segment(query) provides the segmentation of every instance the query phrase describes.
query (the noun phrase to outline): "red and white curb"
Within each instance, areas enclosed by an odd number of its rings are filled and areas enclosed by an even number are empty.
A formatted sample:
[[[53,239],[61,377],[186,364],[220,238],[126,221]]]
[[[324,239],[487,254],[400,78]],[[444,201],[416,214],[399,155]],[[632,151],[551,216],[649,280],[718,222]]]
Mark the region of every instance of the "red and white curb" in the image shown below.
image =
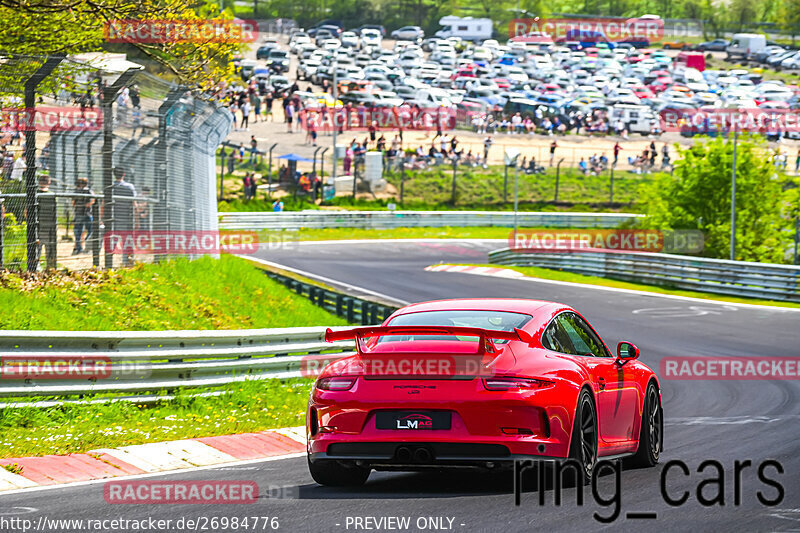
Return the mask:
[[[260,432],[141,444],[111,449],[99,449],[77,454],[0,459],[0,492],[118,477],[170,472],[244,461],[295,455],[306,450],[305,428],[301,426]]]
[[[480,275],[492,276],[508,278],[520,278],[525,277],[522,273],[509,269],[494,267],[473,266],[461,265],[438,264],[426,267],[424,270],[438,272],[453,272]]]

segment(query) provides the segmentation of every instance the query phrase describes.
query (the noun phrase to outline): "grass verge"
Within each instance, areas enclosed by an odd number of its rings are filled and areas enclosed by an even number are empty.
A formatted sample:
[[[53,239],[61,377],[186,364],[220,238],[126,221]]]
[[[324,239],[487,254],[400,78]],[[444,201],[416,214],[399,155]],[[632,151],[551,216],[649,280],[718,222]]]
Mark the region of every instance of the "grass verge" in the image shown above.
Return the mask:
[[[205,390],[178,391],[176,399],[142,407],[129,402],[118,402],[103,404],[71,404],[48,408],[0,409],[0,458],[75,453],[101,448],[218,435],[251,432],[303,424],[307,399],[312,383],[310,379],[299,378],[288,380],[254,380],[233,384],[220,390],[227,393],[217,396],[194,396]]]
[[[621,281],[617,280],[537,267],[524,267],[490,264],[472,264],[471,266],[484,266],[505,268],[519,272],[529,277],[551,280],[594,285],[625,289],[637,290],[654,293],[689,297],[723,302],[740,303],[781,307],[800,308],[800,304],[789,302],[783,302],[742,297],[734,297],[709,293],[676,289],[666,287]]]
[[[57,273],[34,276],[0,273],[0,303],[5,310],[0,319],[1,329],[58,330],[128,330],[227,329],[327,325],[346,325],[345,321],[323,310],[264,275],[261,270],[241,258],[223,256],[219,259],[203,258],[196,261],[178,260],[155,265],[140,265],[128,270]],[[215,390],[225,392],[218,396],[197,397],[204,389],[177,390],[175,399],[144,405],[122,402],[99,404],[64,404],[56,407],[0,409],[0,458],[81,452],[96,448],[254,431],[302,424],[311,381],[303,379],[246,381]],[[17,398],[16,401],[34,401],[45,398]]]
[[[139,265],[131,269],[110,271],[60,272],[32,276],[0,272],[0,305],[4,311],[0,317],[0,329],[53,330],[120,330],[235,329],[347,324],[343,320],[323,310],[264,275],[260,270],[241,258],[223,255],[219,260],[207,257],[194,261],[181,259],[160,264]]]

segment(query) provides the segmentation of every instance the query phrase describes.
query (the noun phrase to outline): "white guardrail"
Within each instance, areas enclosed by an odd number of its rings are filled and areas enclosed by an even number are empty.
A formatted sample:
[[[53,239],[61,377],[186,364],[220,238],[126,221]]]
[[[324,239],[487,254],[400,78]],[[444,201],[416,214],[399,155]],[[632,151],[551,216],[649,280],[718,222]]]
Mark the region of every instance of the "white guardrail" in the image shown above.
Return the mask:
[[[352,342],[327,343],[324,339],[325,327],[299,327],[295,328],[216,331],[107,332],[31,331],[0,331],[0,398],[41,397],[152,392],[156,393],[190,387],[213,387],[248,379],[289,378],[316,374],[329,362],[351,354],[354,347]]]
[[[309,210],[294,212],[233,212],[220,214],[220,229],[231,230],[290,230],[304,228],[350,228],[383,229],[417,227],[514,227],[514,212],[473,211],[345,211]],[[524,212],[518,212],[518,227],[600,228],[615,228],[624,223],[635,221],[645,215],[625,213]]]
[[[569,253],[527,252],[504,248],[489,253],[489,262],[495,264],[521,266],[535,266],[628,281],[668,286],[710,293],[784,301],[800,302],[800,266],[735,261],[656,253],[580,252]]]

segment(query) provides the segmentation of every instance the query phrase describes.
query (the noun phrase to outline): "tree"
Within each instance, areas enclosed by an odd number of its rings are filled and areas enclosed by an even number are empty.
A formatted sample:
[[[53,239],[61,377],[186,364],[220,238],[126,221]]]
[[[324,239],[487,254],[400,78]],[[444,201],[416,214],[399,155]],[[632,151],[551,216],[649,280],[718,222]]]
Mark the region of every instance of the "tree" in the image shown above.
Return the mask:
[[[759,8],[759,0],[732,0],[728,6],[727,10],[730,22],[740,30],[755,21],[757,17]]]
[[[701,229],[705,235],[704,256],[728,259],[730,245],[731,181],[733,141],[717,138],[696,143],[692,147],[682,150],[678,148],[681,159],[676,161],[674,175],[665,175],[642,189],[642,199],[647,208],[647,226],[656,229]],[[787,222],[782,218],[782,191],[773,166],[765,153],[766,147],[762,141],[744,136],[739,139],[737,150],[737,193],[736,260],[779,262],[784,260],[781,231]]]
[[[796,36],[800,33],[800,0],[782,0],[778,8],[778,15],[779,26],[783,29],[789,32],[792,38],[792,44],[794,44]]]
[[[226,18],[220,15],[218,5],[207,3],[192,4],[181,0],[108,0],[101,2],[90,2],[82,0],[0,0],[0,47],[5,55],[23,55],[40,56],[52,54],[70,54],[119,47],[105,43],[104,31],[112,21],[127,20],[146,20],[192,21]],[[209,88],[224,79],[230,79],[232,71],[229,65],[231,56],[242,48],[239,42],[193,41],[189,42],[147,43],[133,42],[122,45],[134,48],[161,65],[186,85]]]

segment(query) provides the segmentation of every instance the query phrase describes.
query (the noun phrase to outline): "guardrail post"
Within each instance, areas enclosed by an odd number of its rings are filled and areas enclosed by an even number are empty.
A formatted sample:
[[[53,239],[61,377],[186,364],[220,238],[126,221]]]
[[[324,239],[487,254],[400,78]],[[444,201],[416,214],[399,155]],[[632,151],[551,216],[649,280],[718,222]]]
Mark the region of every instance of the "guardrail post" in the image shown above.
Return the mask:
[[[364,325],[368,325],[369,313],[369,303],[366,301],[362,301],[361,308],[361,324]]]
[[[352,298],[348,298],[346,302],[346,320],[350,323],[355,323],[354,308],[354,302]]]
[[[343,307],[344,299],[343,295],[337,293],[336,298],[336,315],[342,318],[343,314]]]
[[[378,322],[378,306],[377,304],[373,304],[371,305],[370,318],[370,324],[374,324]]]

